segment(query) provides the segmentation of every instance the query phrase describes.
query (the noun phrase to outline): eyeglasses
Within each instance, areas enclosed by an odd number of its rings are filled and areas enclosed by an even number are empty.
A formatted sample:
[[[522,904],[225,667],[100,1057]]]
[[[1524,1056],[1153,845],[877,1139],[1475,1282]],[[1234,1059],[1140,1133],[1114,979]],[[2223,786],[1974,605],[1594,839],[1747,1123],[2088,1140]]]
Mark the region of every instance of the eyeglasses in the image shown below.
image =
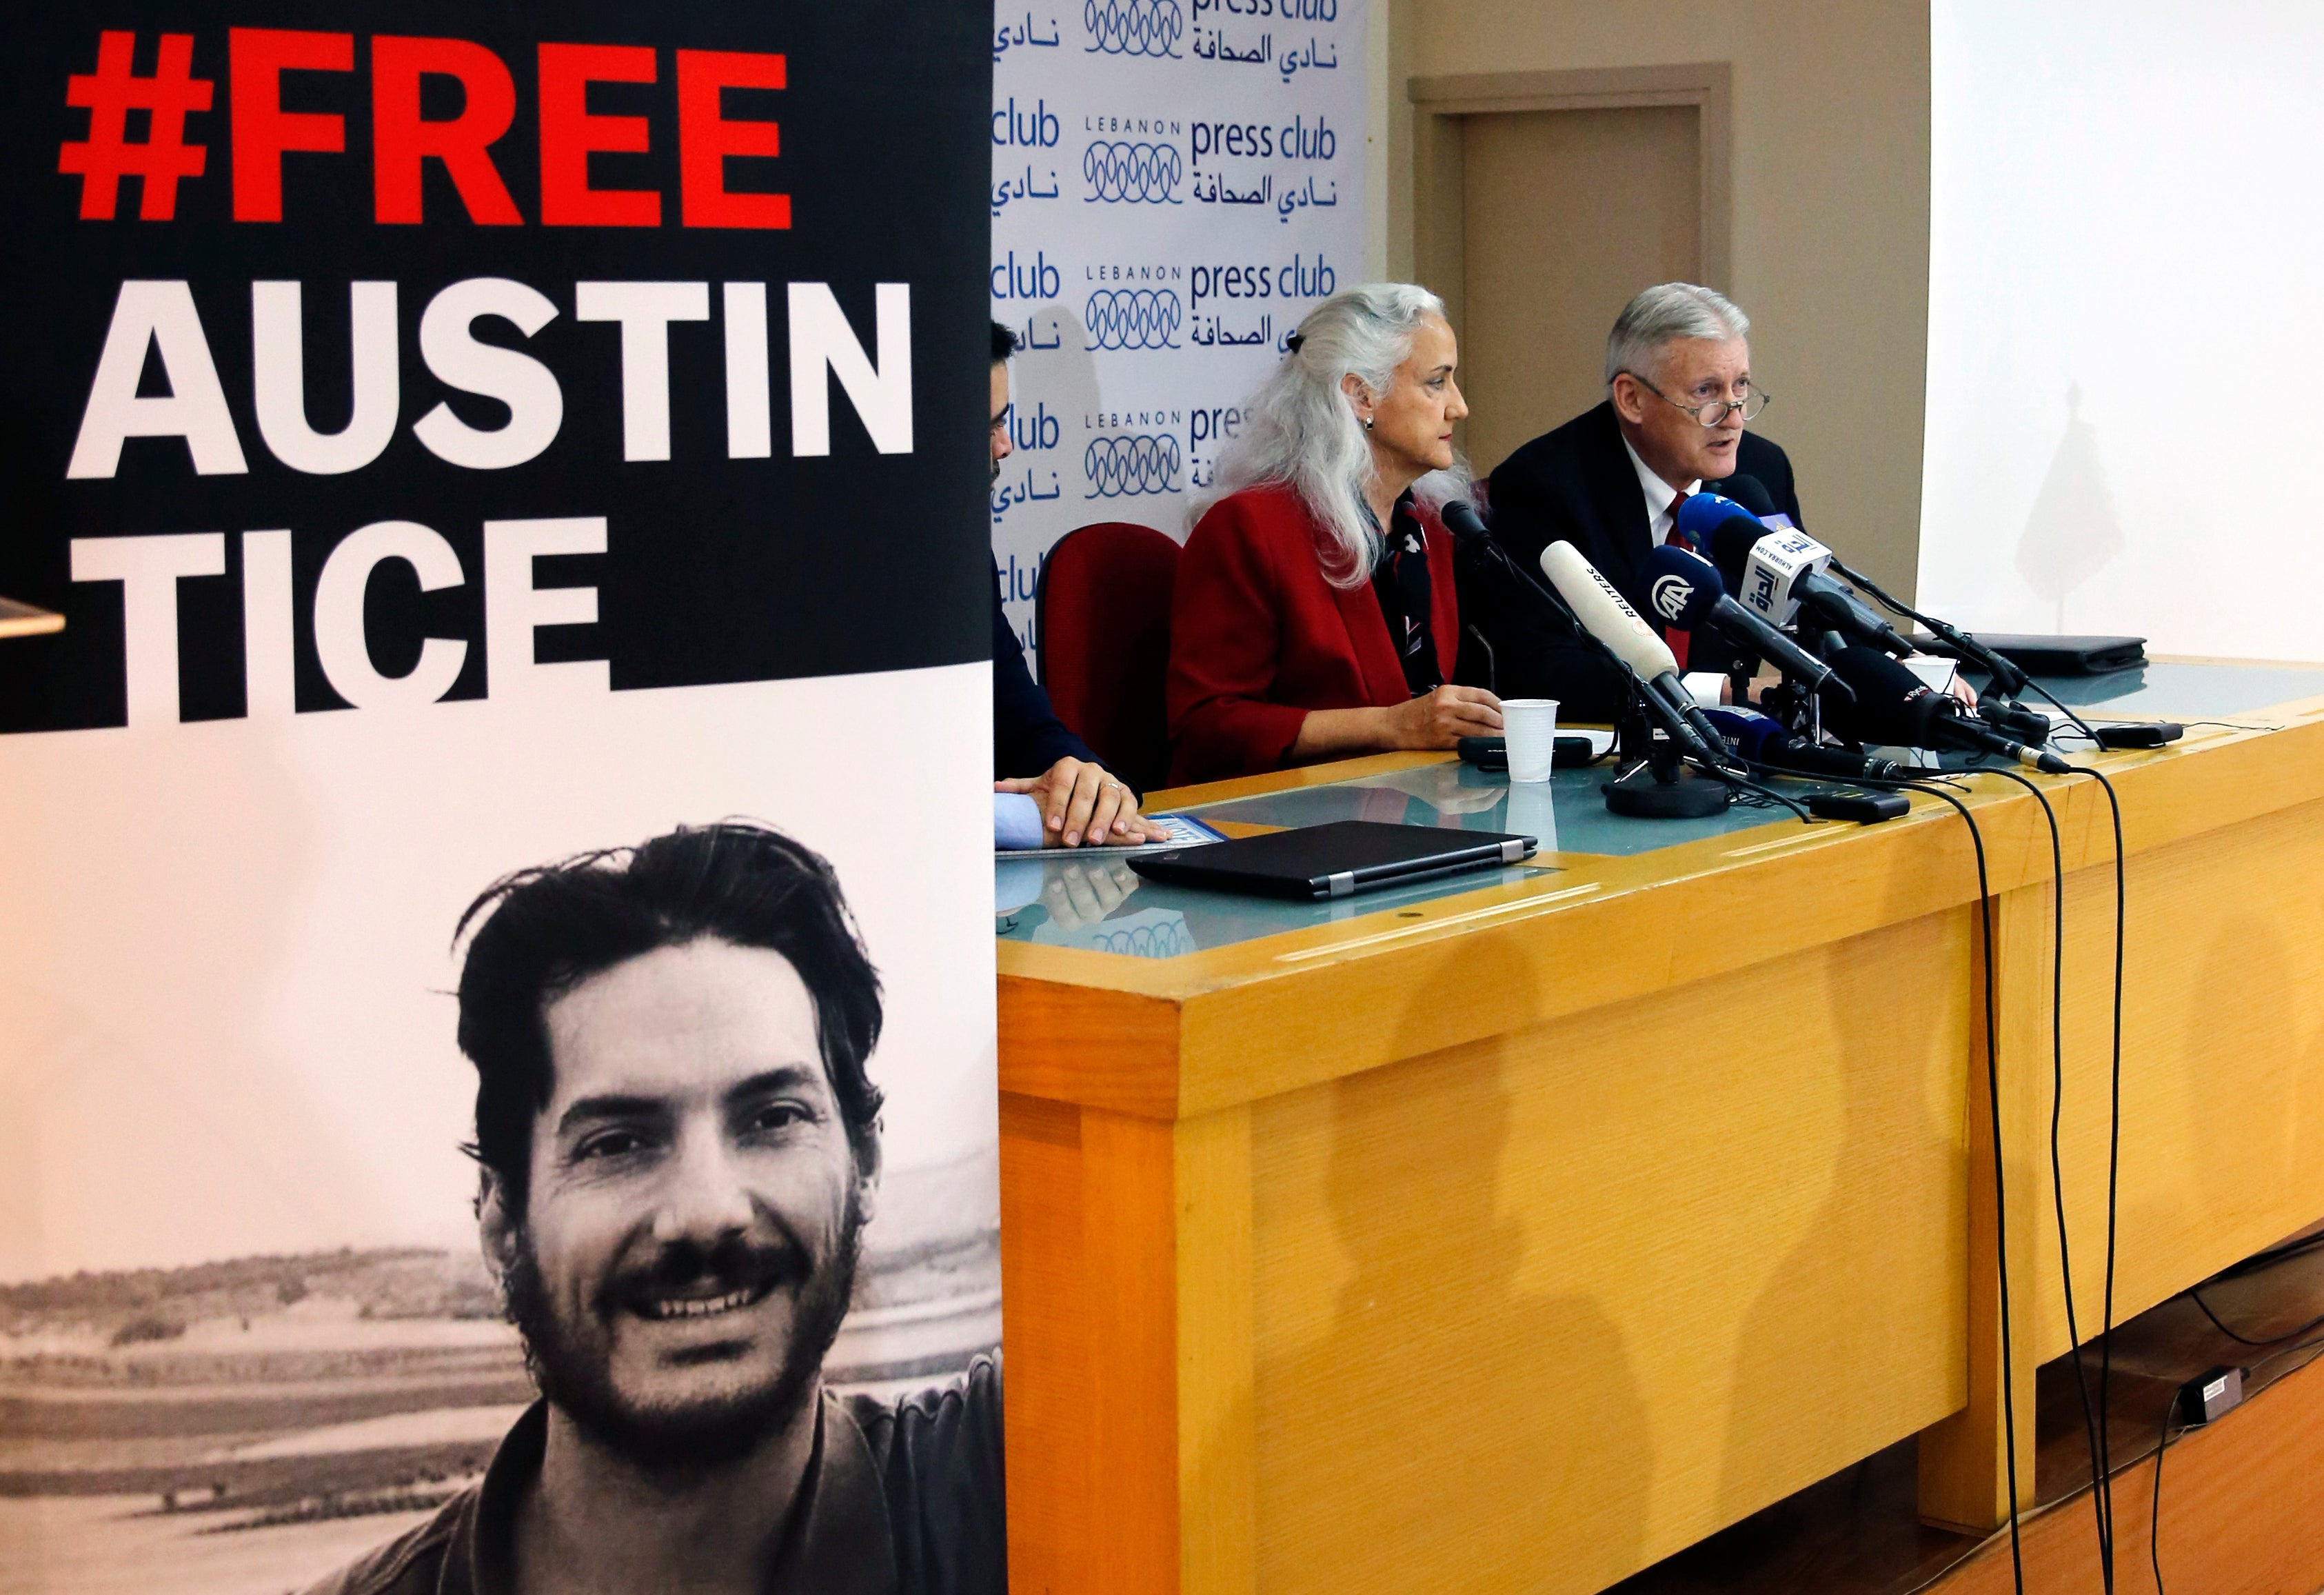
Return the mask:
[[[1691,416],[1704,429],[1720,426],[1730,413],[1739,413],[1747,424],[1763,411],[1771,398],[1762,391],[1749,389],[1741,399],[1712,401],[1698,405],[1685,405],[1669,398],[1637,373],[1626,371],[1619,373],[1629,375],[1649,392]]]

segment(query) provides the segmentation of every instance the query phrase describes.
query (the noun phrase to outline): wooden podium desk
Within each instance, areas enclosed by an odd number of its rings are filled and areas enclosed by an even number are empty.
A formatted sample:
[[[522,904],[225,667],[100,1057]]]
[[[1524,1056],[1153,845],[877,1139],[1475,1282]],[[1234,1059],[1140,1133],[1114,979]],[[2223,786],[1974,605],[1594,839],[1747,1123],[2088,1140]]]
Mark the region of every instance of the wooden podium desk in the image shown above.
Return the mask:
[[[2006,1230],[1995,1226],[1975,861],[1962,821],[1933,798],[1885,825],[1812,825],[1763,809],[1705,822],[1616,821],[1588,770],[1520,792],[1439,756],[1387,756],[1159,796],[1231,828],[1368,817],[1543,834],[1533,865],[1309,907],[1149,886],[1106,861],[1000,865],[1000,1074],[1012,1587],[1020,1593],[1594,1590],[1906,1435],[1921,1434],[1923,1510],[1936,1521],[1990,1526],[2006,1510],[1996,1249],[2009,1264],[2021,1491],[2033,1490],[2033,1369],[2068,1348],[2049,1160],[2052,850],[2040,807],[2000,777],[1966,779],[1991,871]],[[2142,672],[2070,685],[2095,715],[2204,721],[2167,751],[2100,757],[2124,803],[2129,878],[2116,1316],[2133,1314],[2324,1213],[2324,670],[2155,662]],[[2067,863],[2062,1164],[2080,1324],[2100,1318],[2112,955],[2112,832],[2095,782],[2045,778]]]

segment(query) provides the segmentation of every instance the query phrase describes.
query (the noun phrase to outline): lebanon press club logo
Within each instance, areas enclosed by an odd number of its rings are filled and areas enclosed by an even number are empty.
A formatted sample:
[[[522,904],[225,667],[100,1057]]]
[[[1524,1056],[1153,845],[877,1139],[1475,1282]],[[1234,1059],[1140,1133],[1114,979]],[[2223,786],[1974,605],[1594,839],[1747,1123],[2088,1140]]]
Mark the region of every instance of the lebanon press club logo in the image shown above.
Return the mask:
[[[1112,498],[1177,492],[1183,458],[1179,442],[1174,435],[1130,433],[1091,438],[1084,449],[1084,474],[1091,485],[1084,498]]]
[[[1177,336],[1184,321],[1184,307],[1177,291],[1168,289],[1100,290],[1090,294],[1085,308],[1085,322],[1090,334],[1089,350],[1126,350],[1178,348]]]
[[[1185,32],[1185,17],[1178,0],[1084,0],[1084,26],[1092,41],[1084,52],[1183,60],[1177,46]]]
[[[1113,140],[1092,142],[1086,148],[1083,163],[1085,180],[1092,186],[1084,202],[1182,204],[1175,190],[1184,176],[1185,162],[1177,147],[1166,142]]]

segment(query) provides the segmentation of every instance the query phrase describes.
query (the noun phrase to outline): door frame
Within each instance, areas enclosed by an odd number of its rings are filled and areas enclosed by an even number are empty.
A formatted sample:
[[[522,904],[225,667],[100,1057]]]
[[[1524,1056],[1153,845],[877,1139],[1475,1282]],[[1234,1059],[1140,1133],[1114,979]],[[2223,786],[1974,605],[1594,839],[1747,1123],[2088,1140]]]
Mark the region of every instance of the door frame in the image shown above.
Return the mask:
[[[1698,108],[1702,246],[1705,285],[1729,292],[1732,238],[1732,67],[1727,60],[1657,66],[1413,77],[1407,80],[1407,97],[1413,107],[1413,255],[1415,278],[1443,298],[1456,334],[1464,327],[1465,289],[1464,201],[1464,118],[1499,113],[1692,106]]]

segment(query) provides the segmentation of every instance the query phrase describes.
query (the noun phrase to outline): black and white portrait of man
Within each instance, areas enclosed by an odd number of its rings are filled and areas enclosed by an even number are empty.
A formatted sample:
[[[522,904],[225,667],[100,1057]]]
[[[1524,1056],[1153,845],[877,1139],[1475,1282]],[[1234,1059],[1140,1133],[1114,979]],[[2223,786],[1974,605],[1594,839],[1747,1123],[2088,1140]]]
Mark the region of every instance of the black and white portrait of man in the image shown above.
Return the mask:
[[[732,821],[521,871],[494,884],[466,911],[457,1040],[476,1072],[475,1136],[481,1240],[541,1396],[505,1435],[483,1478],[424,1523],[315,1587],[329,1595],[630,1595],[641,1590],[977,1595],[1006,1589],[1000,1371],[989,1359],[939,1388],[888,1397],[827,1390],[823,1365],[850,1307],[862,1233],[880,1194],[881,1094],[865,1067],[882,1027],[881,987],[825,860],[775,830]]]

